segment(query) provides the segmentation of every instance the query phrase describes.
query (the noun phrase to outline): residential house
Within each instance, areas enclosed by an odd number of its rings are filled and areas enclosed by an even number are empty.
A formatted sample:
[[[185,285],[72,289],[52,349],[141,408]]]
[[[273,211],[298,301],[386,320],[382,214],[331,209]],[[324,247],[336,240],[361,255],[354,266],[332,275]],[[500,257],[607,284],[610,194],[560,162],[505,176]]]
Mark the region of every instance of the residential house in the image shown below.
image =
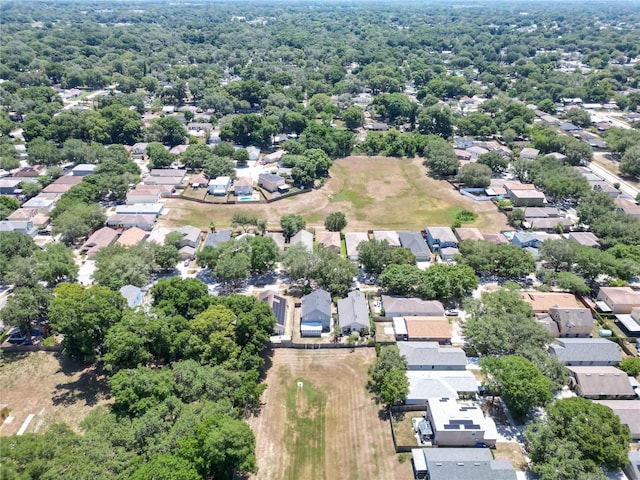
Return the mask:
[[[400,247],[401,245],[398,233],[395,231],[387,231],[373,230],[373,238],[378,241],[386,240],[391,247]]]
[[[597,181],[595,182],[589,182],[594,191],[604,192],[604,193],[608,194],[610,198],[614,199],[614,200],[620,196],[620,191],[610,184],[604,181]]]
[[[222,196],[227,195],[232,183],[231,177],[227,176],[221,176],[210,180],[208,186],[208,194],[213,195]]]
[[[455,229],[455,234],[459,241],[468,240],[484,240],[483,236],[477,228],[465,227],[460,227]]]
[[[569,122],[560,122],[559,127],[562,131],[567,132],[572,132],[580,130],[580,127],[576,125]]]
[[[314,243],[313,245],[314,237],[313,233],[309,232],[305,230],[301,230],[294,235],[290,240],[290,246],[298,245],[302,245],[308,252],[313,252],[314,248]]]
[[[126,299],[127,303],[130,308],[135,308],[141,305],[143,301],[144,297],[144,292],[140,288],[133,285],[125,285],[119,289],[120,294]]]
[[[412,452],[412,463],[416,479],[440,480],[517,480],[516,471],[508,460],[494,460],[489,449],[473,448],[414,448]]]
[[[91,258],[101,249],[112,245],[118,237],[119,233],[114,229],[107,227],[103,227],[94,232],[93,232],[81,248],[81,252],[86,253]]]
[[[529,219],[540,218],[557,218],[562,216],[562,214],[557,208],[553,207],[526,207],[523,211],[525,218]]]
[[[324,231],[316,234],[318,244],[326,248],[331,248],[340,253],[341,249],[341,240],[339,232],[332,232]]]
[[[285,335],[285,329],[288,303],[286,298],[271,290],[267,290],[259,294],[259,300],[267,302],[274,313],[276,320],[276,324],[274,328],[274,335]]]
[[[622,424],[627,426],[631,434],[632,441],[637,442],[640,438],[640,400],[635,399],[633,400],[594,400],[594,402],[608,407],[619,417]],[[637,469],[634,477],[628,477],[631,479],[640,480],[640,469]],[[638,461],[640,464],[640,452],[630,452],[638,455]]]
[[[235,180],[233,184],[234,188],[234,195],[237,197],[248,197],[253,196],[254,192],[252,179],[249,177],[241,177]]]
[[[547,203],[546,198],[543,192],[535,190],[513,190],[511,192],[510,199],[514,207],[518,207],[543,206]]]
[[[415,256],[417,261],[421,262],[424,261],[429,261],[431,257],[431,253],[421,233],[419,232],[399,232],[399,239],[402,247],[410,250]]]
[[[17,177],[22,178],[28,177],[36,179],[38,177],[46,174],[47,167],[43,165],[29,165],[20,167],[17,171],[13,173],[13,177]]]
[[[71,173],[74,176],[82,177],[90,175],[94,173],[97,165],[93,164],[78,164],[72,168]]]
[[[578,302],[574,294],[569,293],[549,292],[527,291],[521,291],[520,294],[523,300],[530,305],[534,313],[548,313],[551,308],[563,308],[572,309],[583,307]]]
[[[456,156],[456,158],[462,162],[470,162],[472,157],[470,153],[466,150],[458,149],[454,149],[454,152]]]
[[[61,195],[54,193],[41,193],[36,196],[23,203],[22,206],[24,208],[31,208],[36,209],[44,213],[48,213],[52,211],[57,201]]]
[[[50,223],[50,218],[48,214],[32,208],[18,208],[7,217],[7,220],[12,221],[29,221],[39,230],[43,229]]]
[[[635,337],[640,337],[640,305],[632,308],[630,314],[616,314],[616,319],[617,321],[628,336]],[[604,303],[602,302],[596,302],[599,303]]]
[[[190,184],[193,189],[197,189],[201,187],[202,186],[208,185],[209,180],[205,174],[199,174],[190,178],[189,184]]]
[[[437,342],[444,345],[450,345],[452,336],[452,326],[447,317],[408,316],[410,317],[394,317],[394,324],[402,322],[405,326],[404,331],[406,332],[402,340],[415,341],[426,341]]]
[[[475,146],[467,148],[466,151],[470,156],[470,162],[477,161],[480,156],[490,152],[486,149],[482,147],[473,145]]]
[[[212,232],[207,235],[204,242],[203,247],[208,247],[217,248],[221,244],[231,239],[231,230],[222,230],[218,232]]]
[[[115,213],[124,215],[137,214],[151,215],[160,216],[164,208],[164,205],[159,203],[135,203],[137,204],[125,205],[118,205],[115,209]]]
[[[149,234],[145,242],[151,243],[155,243],[159,245],[164,245],[167,235],[173,231],[171,228],[165,227],[159,227],[155,226]]]
[[[521,159],[532,160],[536,160],[539,154],[540,153],[538,149],[528,147],[524,147],[520,153],[520,157]]]
[[[568,235],[568,239],[576,242],[582,246],[586,246],[596,248],[600,248],[599,240],[596,235],[591,232],[570,232]]]
[[[169,150],[170,153],[177,156],[182,155],[188,149],[188,145],[184,144],[180,144],[182,145],[177,145],[173,147]]]
[[[286,154],[286,150],[280,149],[276,151],[263,157],[263,163],[266,164],[271,164],[279,162],[282,157]]]
[[[0,222],[0,232],[17,233],[15,232],[25,234],[33,238],[36,236],[38,229],[33,224],[32,220],[5,220]]]
[[[389,127],[386,123],[382,122],[370,122],[365,124],[365,129],[366,129],[370,131],[387,131]]]
[[[558,325],[551,316],[547,313],[536,313],[535,315],[537,323],[538,323],[546,329],[553,338],[560,338],[560,333]]]
[[[151,231],[157,219],[156,215],[151,214],[116,214],[107,218],[106,225],[112,227],[128,228],[133,227],[137,227],[144,230]]]
[[[412,297],[400,297],[396,296],[382,295],[382,301],[385,317],[396,317],[419,316],[440,317],[445,316],[445,312],[441,302],[434,300],[424,300]]]
[[[287,186],[283,177],[277,174],[269,173],[263,173],[258,175],[258,186],[272,193],[279,191],[288,190],[288,186]]]
[[[522,183],[518,181],[510,181],[504,183],[503,186],[506,192],[506,197],[510,197],[514,191],[530,190],[532,191],[536,190],[535,185],[526,183]]]
[[[509,243],[509,241],[505,235],[501,233],[483,233],[482,235],[484,239],[484,240],[488,241],[497,245]]]
[[[75,185],[70,184],[60,183],[53,182],[43,189],[41,193],[46,193],[61,194],[65,193]]]
[[[349,293],[346,298],[338,300],[337,306],[338,312],[338,319],[340,328],[343,334],[348,334],[354,331],[360,332],[369,330],[370,325],[369,314],[369,308],[367,300],[364,294],[358,290],[354,290]]]
[[[185,225],[185,226],[174,228],[173,231],[181,233],[182,235],[179,246],[181,248],[186,247],[190,247],[194,249],[198,247],[202,238],[202,231],[198,228],[193,226]]]
[[[141,243],[147,236],[148,232],[136,227],[132,227],[124,231],[120,236],[116,242],[119,245],[126,247],[132,247],[137,245]]]
[[[357,261],[359,257],[359,253],[357,249],[360,243],[369,241],[367,233],[361,232],[348,232],[344,234],[345,238],[347,257],[351,260]]]
[[[76,185],[82,182],[83,178],[71,175],[63,175],[55,180],[53,183],[58,184],[65,184]]]
[[[330,327],[332,314],[331,307],[331,296],[326,290],[318,289],[311,293],[302,297],[301,302],[301,320],[300,331],[302,336],[320,336],[322,332],[330,332]]]
[[[480,444],[488,446],[494,446],[498,440],[497,427],[490,416],[486,416],[480,406],[461,403],[452,398],[428,398],[427,418],[431,425],[433,433],[433,444],[442,447],[474,447]]]
[[[532,232],[517,231],[514,235],[511,241],[512,244],[518,246],[522,248],[532,247],[533,248],[539,248],[544,242],[547,238],[540,236],[538,233]]]
[[[455,247],[443,247],[445,248],[440,248],[438,252],[442,260],[447,261],[452,261],[454,260],[456,256],[460,254],[459,249]]]
[[[633,308],[633,307],[640,306],[640,293],[627,286],[625,287],[600,287],[597,298],[597,305],[601,311],[614,313],[615,314],[630,314]]]
[[[594,320],[590,310],[586,308],[563,308],[554,306],[549,309],[549,315],[558,326],[559,337],[582,337],[586,338],[591,337],[594,327]]]
[[[616,399],[620,400],[637,398],[634,390],[629,380],[629,376],[621,370],[613,366],[570,366],[566,368],[570,371],[571,380],[570,384],[574,389],[577,395],[589,399]]]
[[[459,149],[466,149],[473,146],[474,142],[473,138],[469,136],[465,136],[463,137],[456,136],[454,139],[455,147]]]
[[[406,376],[409,381],[409,391],[407,395],[405,403],[408,405],[425,405],[430,398],[445,398],[456,399],[461,397],[466,398],[475,397],[478,392],[478,382],[472,372],[468,370],[409,370],[405,372]]]
[[[450,227],[427,227],[425,231],[428,245],[431,251],[438,249],[442,250],[443,249],[449,247],[457,248],[458,244],[458,241],[454,233]]]
[[[23,180],[19,178],[0,178],[0,195],[17,195],[21,193],[20,184]]]
[[[604,338],[564,338],[556,340],[558,342],[549,346],[549,351],[554,355],[563,363],[568,366],[616,366],[621,360],[621,356],[617,344]]]
[[[131,149],[130,155],[133,160],[144,160],[145,157],[148,144],[146,143],[140,142],[134,144]]]
[[[280,232],[265,232],[264,235],[265,237],[269,237],[273,239],[277,246],[280,251],[283,251],[285,248],[285,239],[284,235]]]
[[[465,353],[461,348],[453,347],[442,347],[436,342],[408,341],[401,341],[397,343],[400,354],[406,357],[408,366],[407,370],[466,370],[467,358]]]
[[[573,224],[573,221],[567,217],[555,218],[549,217],[551,218],[526,218],[524,226],[532,229],[536,231],[553,232],[567,232]]]
[[[126,204],[131,205],[140,203],[145,204],[153,204],[158,203],[163,192],[167,192],[167,187],[150,185],[139,184],[133,189],[126,193]],[[172,189],[168,189],[168,193],[170,193]]]
[[[618,211],[621,211],[633,218],[640,219],[640,206],[633,201],[622,198],[618,198],[613,201],[616,205]]]
[[[249,155],[249,161],[257,161],[259,158],[261,151],[261,149],[255,146],[247,146],[246,149]]]

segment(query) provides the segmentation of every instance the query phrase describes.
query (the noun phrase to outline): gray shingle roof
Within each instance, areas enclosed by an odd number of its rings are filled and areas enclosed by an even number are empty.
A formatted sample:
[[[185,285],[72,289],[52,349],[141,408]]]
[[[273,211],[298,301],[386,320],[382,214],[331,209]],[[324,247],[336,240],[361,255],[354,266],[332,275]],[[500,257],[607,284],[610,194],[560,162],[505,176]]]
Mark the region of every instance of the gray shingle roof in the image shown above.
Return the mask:
[[[430,480],[516,480],[517,476],[514,467],[506,460],[494,460],[489,449],[473,448],[427,448],[411,450],[414,455],[419,455],[421,449],[426,461]]]
[[[399,232],[399,237],[402,247],[406,248],[410,250],[417,256],[423,256],[431,254],[427,244],[419,232]]]
[[[405,356],[410,370],[412,366],[425,367],[452,367],[465,368],[467,364],[467,356],[461,348],[453,347],[442,347],[436,342],[408,341],[401,341],[397,343],[400,354]]]
[[[213,233],[209,233],[206,238],[204,243],[203,248],[207,246],[217,248],[220,244],[230,240],[231,236],[231,230],[221,230],[223,231]]]
[[[327,316],[331,317],[331,296],[326,290],[318,289],[302,297],[301,302],[301,316],[303,319],[308,316],[317,311]]]
[[[563,338],[557,340],[557,343],[549,346],[550,351],[557,356],[560,361],[568,364],[578,362],[590,362],[599,363],[604,362],[617,363],[622,359],[617,345],[609,340],[602,338]]]
[[[369,312],[367,302],[363,293],[359,290],[355,290],[350,292],[347,297],[338,301],[337,308],[338,306],[339,323],[341,328],[345,328],[349,327],[355,329],[369,328]]]

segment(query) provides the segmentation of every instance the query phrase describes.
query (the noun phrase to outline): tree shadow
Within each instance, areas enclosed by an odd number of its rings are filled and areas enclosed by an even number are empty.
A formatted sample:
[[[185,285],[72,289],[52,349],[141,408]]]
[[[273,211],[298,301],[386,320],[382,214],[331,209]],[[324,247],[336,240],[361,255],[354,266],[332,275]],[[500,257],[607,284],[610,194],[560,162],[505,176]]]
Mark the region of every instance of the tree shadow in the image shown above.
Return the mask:
[[[110,390],[107,383],[107,378],[102,366],[98,364],[94,366],[85,364],[84,365],[62,356],[60,363],[61,367],[59,371],[70,377],[74,376],[79,372],[81,372],[77,379],[66,383],[60,383],[55,386],[55,390],[52,399],[54,405],[67,407],[81,401],[88,406],[93,406],[97,405],[99,401],[110,398]]]
[[[378,418],[382,421],[388,421],[390,418],[390,414],[389,410],[385,408],[381,408],[378,412]]]
[[[29,356],[31,352],[27,351],[9,352],[3,351],[0,357],[0,369],[4,365],[9,365],[16,362],[23,360]]]
[[[263,382],[266,378],[267,374],[273,365],[273,361],[274,349],[270,348],[266,348],[260,353],[260,357],[264,360],[264,364],[260,369],[260,373],[259,382]]]

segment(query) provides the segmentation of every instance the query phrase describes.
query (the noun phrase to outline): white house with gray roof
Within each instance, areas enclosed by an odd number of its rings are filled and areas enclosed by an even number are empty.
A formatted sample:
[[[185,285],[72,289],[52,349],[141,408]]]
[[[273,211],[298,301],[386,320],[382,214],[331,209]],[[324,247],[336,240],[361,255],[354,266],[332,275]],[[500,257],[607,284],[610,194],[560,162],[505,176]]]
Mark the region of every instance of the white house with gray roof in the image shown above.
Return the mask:
[[[299,245],[303,245],[305,249],[309,252],[313,252],[313,240],[314,236],[313,233],[309,232],[305,230],[301,230],[294,235],[290,240],[290,246]]]
[[[406,357],[408,366],[408,370],[466,370],[467,358],[465,353],[461,348],[453,347],[442,347],[436,342],[408,341],[401,341],[397,343],[400,354]]]
[[[424,300],[412,297],[403,297],[386,295],[382,295],[381,299],[386,317],[428,316],[435,316],[440,317],[445,316],[445,311],[442,303],[436,300]]]
[[[301,321],[300,330],[302,336],[319,336],[324,332],[329,332],[330,328],[332,312],[332,303],[330,294],[326,290],[318,289],[309,294],[302,297],[301,302]]]
[[[141,305],[143,301],[144,297],[144,292],[140,288],[133,285],[125,285],[119,289],[120,294],[126,299],[127,303],[130,308],[135,308]]]
[[[431,253],[425,241],[420,232],[400,232],[399,237],[400,243],[402,247],[410,250],[415,256],[417,261],[428,261],[431,257]]]
[[[431,425],[434,436],[433,444],[443,447],[470,447],[475,446],[479,443],[489,446],[495,445],[498,437],[496,425],[490,417],[486,417],[479,406],[462,403],[450,398],[429,398],[428,403],[427,417]]]
[[[345,236],[345,242],[347,257],[351,260],[357,261],[359,257],[358,247],[360,243],[369,241],[367,233],[363,232],[348,232],[344,234]]]
[[[344,334],[348,334],[353,331],[360,331],[364,330],[368,331],[370,326],[369,321],[369,312],[368,303],[364,294],[358,290],[354,290],[348,294],[346,298],[339,300],[337,304],[340,329]]]
[[[456,399],[460,396],[465,397],[474,397],[478,391],[478,382],[472,372],[468,370],[407,370],[406,375],[409,381],[409,392],[406,398],[405,403],[409,405],[419,405],[426,404],[429,398],[447,398]]]

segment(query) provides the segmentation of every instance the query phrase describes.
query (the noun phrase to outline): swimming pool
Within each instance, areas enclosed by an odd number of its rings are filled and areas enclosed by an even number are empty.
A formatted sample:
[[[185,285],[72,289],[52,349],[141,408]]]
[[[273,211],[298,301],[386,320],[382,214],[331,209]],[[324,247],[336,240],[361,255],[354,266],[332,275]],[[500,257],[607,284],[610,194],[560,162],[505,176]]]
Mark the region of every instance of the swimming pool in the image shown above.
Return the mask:
[[[237,201],[240,202],[259,201],[259,194],[255,194],[251,196],[245,196],[239,197],[238,196]]]

